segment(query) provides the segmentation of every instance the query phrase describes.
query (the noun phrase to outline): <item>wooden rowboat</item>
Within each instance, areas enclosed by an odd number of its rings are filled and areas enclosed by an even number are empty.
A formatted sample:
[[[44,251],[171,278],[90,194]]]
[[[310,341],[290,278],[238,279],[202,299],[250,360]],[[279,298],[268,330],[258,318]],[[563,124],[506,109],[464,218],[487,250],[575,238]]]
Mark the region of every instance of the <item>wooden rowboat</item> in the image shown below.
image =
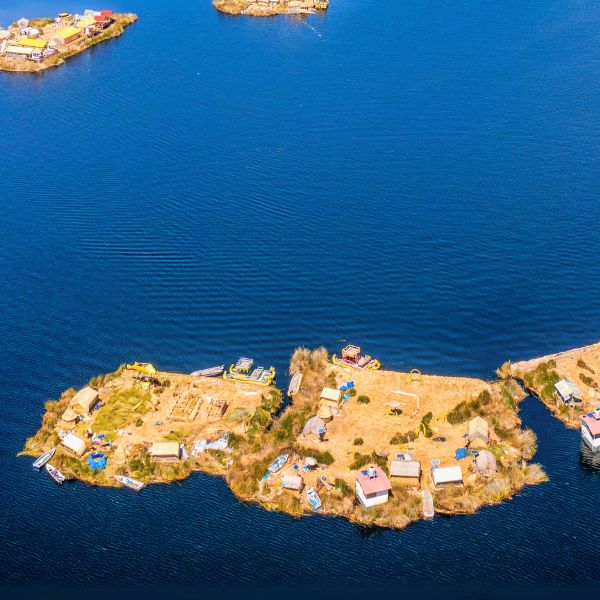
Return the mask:
[[[144,483],[126,476],[114,475],[115,479],[124,486],[137,491],[141,490],[145,485]]]
[[[55,467],[48,463],[45,466],[46,470],[55,482],[60,485],[65,481],[65,476]]]
[[[33,467],[37,469],[42,468],[54,455],[57,449],[53,448],[52,449],[44,453],[33,462]]]
[[[284,454],[279,456],[269,465],[268,470],[271,473],[275,473],[279,471],[285,464],[289,458],[289,454]]]
[[[425,519],[432,519],[435,513],[433,499],[431,492],[427,490],[422,490],[422,502],[423,514]]]
[[[298,372],[293,375],[289,384],[287,393],[289,397],[291,397],[298,392],[301,384],[303,375],[301,372]]]
[[[321,501],[319,496],[317,492],[312,487],[308,487],[306,493],[308,501],[313,511],[320,509],[321,505]]]
[[[225,369],[225,365],[221,365],[208,368],[195,371],[191,373],[192,376],[213,377],[217,377],[222,375]]]

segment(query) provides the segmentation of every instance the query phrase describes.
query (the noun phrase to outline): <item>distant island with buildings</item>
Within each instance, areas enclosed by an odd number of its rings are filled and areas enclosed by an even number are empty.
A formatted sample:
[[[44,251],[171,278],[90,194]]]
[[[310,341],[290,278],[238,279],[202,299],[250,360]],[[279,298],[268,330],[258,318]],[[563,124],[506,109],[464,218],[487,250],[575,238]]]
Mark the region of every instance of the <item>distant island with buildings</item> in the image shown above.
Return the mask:
[[[115,372],[93,377],[82,390],[67,389],[58,400],[46,402],[42,426],[26,443],[22,453],[37,458],[33,466],[44,467],[58,484],[70,478],[101,486],[123,486],[139,490],[149,484],[182,480],[197,470],[223,476],[234,493],[241,499],[296,516],[313,513],[345,517],[354,522],[396,528],[438,514],[468,514],[511,497],[523,487],[547,480],[543,468],[531,462],[538,444],[534,432],[522,428],[517,407],[526,394],[512,377],[491,382],[470,378],[426,375],[414,370],[408,374],[380,369],[380,363],[352,344],[331,358],[325,349],[298,348],[290,359],[289,403],[274,384],[275,370],[256,366],[246,357],[227,368],[222,365],[189,374],[162,372],[147,363],[124,364]]]
[[[122,34],[125,28],[137,20],[137,14],[116,14],[109,10],[93,10],[87,9],[81,15],[62,13],[55,18],[36,18],[32,19],[22,18],[5,29],[0,28],[0,70],[12,72],[37,72],[63,64],[67,58],[83,51],[97,44]]]
[[[226,14],[236,15],[259,16],[272,16],[282,14],[314,14],[320,11],[326,11],[329,5],[329,0],[213,0],[213,6],[218,10]]]

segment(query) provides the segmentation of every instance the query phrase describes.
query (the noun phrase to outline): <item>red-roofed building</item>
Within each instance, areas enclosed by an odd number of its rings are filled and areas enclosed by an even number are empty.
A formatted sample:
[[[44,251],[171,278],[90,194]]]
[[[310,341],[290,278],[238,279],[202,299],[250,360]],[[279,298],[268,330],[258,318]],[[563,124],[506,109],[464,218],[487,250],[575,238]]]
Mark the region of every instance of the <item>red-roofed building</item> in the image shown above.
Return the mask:
[[[113,12],[111,11],[113,10],[101,10],[100,12],[100,16],[103,18],[112,17]]]
[[[366,509],[386,503],[388,499],[391,486],[388,478],[384,471],[378,467],[371,466],[364,470],[359,471],[355,474],[356,484],[356,496],[362,506]]]
[[[593,412],[582,416],[581,417],[581,435],[584,442],[594,451],[600,451],[600,407]]]

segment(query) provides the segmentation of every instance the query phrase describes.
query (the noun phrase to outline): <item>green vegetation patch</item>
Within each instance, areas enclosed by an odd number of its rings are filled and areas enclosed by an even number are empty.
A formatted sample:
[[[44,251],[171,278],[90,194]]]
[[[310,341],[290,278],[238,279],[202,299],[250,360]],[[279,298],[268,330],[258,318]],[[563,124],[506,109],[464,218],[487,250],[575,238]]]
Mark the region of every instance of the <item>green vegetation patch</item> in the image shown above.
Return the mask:
[[[150,408],[151,396],[149,392],[141,390],[137,387],[133,386],[126,389],[122,389],[111,393],[103,407],[99,410],[94,421],[94,429],[99,432],[108,432],[115,431],[145,414]]]
[[[582,369],[586,370],[592,374],[596,374],[595,373],[594,369],[589,366],[583,359],[579,359],[577,363],[577,366],[581,369]]]
[[[554,386],[561,379],[556,371],[556,361],[552,360],[541,364],[532,371],[524,375],[523,378],[526,386],[531,389],[535,389],[543,400],[550,400],[554,395]]]

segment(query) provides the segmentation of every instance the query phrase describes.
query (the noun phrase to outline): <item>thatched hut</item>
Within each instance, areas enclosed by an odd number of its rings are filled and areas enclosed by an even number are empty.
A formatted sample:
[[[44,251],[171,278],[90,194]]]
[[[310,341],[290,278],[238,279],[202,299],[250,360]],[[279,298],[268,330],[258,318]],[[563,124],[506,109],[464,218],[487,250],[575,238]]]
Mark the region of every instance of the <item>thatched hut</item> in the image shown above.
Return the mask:
[[[399,483],[411,485],[420,485],[421,466],[419,461],[411,460],[406,461],[400,460],[392,460],[390,467],[390,479],[392,483]]]
[[[71,402],[71,407],[76,411],[83,412],[83,414],[89,414],[94,407],[98,400],[98,392],[89,386],[86,386],[76,393]]]
[[[320,397],[320,404],[324,406],[326,405],[332,408],[339,408],[341,403],[342,398],[342,394],[341,390],[327,387],[322,390]]]
[[[178,442],[155,442],[150,449],[151,456],[154,462],[176,462],[180,460],[180,446]]]
[[[486,450],[482,450],[475,458],[475,464],[477,472],[484,477],[493,477],[497,472],[497,466],[495,457],[490,451]]]
[[[469,422],[467,439],[472,444],[478,440],[485,444],[489,444],[489,425],[487,421],[480,416],[476,416]]]
[[[69,451],[77,457],[81,457],[84,453],[87,447],[85,440],[77,435],[73,433],[67,433],[63,439],[62,438],[61,444]]]

